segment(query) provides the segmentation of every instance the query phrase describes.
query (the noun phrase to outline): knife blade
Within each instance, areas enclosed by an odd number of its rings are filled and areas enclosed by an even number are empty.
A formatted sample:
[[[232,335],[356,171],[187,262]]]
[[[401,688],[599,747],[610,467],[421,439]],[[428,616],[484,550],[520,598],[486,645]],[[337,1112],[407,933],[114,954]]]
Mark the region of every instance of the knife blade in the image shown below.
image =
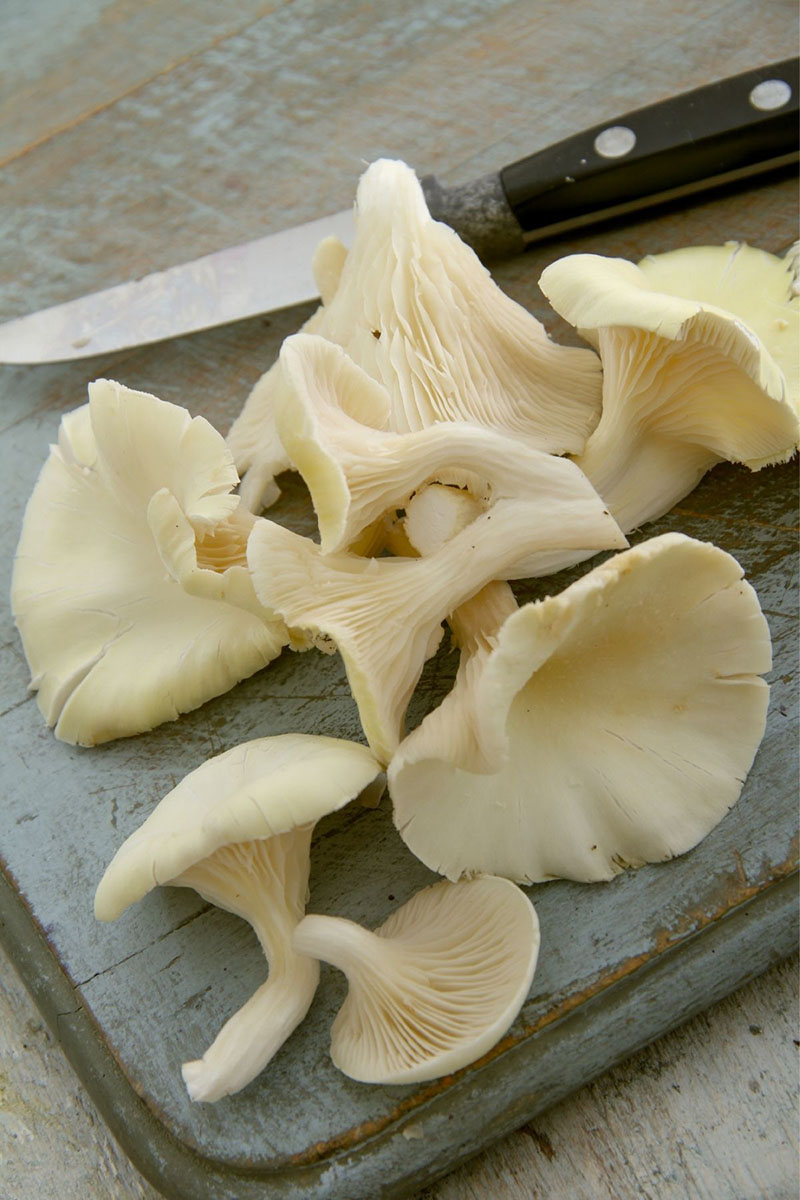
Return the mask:
[[[798,58],[755,69],[662,101],[596,126],[460,187],[443,187],[433,175],[420,181],[432,216],[447,223],[488,262],[523,251],[529,243],[798,162]],[[353,212],[346,210],[175,266],[139,279],[0,324],[0,363],[12,364],[66,361],[164,340],[314,299],[318,294],[311,269],[312,252],[323,237],[336,234],[349,247],[354,234]]]

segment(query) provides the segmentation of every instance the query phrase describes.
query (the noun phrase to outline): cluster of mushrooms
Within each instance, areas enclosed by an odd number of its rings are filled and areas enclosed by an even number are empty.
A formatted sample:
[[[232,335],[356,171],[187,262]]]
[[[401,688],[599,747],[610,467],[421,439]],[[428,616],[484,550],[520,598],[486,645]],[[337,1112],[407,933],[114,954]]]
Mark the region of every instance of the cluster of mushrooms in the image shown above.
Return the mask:
[[[540,278],[542,291],[592,348],[557,346],[538,321],[500,291],[470,249],[428,213],[418,182],[405,163],[381,160],[367,169],[358,186],[354,246],[325,240],[314,258],[322,305],[257,384],[227,439],[184,409],[103,379],[90,385],[88,404],[65,417],[27,508],[14,569],[12,602],[42,714],[60,740],[86,746],[147,731],[221,694],[289,648],[341,654],[368,744],[304,734],[263,737],[213,757],[182,780],[120,848],[96,889],[96,916],[113,919],[158,884],[185,885],[252,924],[269,965],[268,978],[183,1075],[192,1099],[215,1100],[240,1089],[260,1072],[310,1008],[323,959],[345,972],[350,989],[332,1029],[332,1061],[356,1081],[402,1083],[436,1078],[478,1059],[508,1030],[529,991],[540,943],[536,913],[519,885],[560,877],[589,882],[685,852],[708,833],[737,799],[765,729],[770,636],[755,593],[730,554],[675,532],[628,547],[627,533],[668,511],[721,459],[757,468],[789,459],[798,445],[797,303],[793,262],[741,245],[681,249],[639,263],[578,254],[553,263]],[[334,916],[305,915],[314,824],[381,782],[385,770],[397,829],[412,852],[445,879],[418,893],[375,932]],[[461,660],[452,692],[406,736],[403,716],[426,661],[440,644],[446,620]],[[318,518],[318,543],[259,515],[279,495],[274,476],[290,467],[303,475]],[[603,550],[618,551],[556,596],[519,606],[508,581],[550,574]]]

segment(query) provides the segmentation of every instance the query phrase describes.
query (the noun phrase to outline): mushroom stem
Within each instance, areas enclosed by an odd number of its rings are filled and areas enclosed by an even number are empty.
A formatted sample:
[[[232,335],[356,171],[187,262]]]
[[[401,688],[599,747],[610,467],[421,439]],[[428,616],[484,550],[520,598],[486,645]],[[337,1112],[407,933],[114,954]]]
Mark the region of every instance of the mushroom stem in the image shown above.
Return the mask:
[[[480,650],[490,650],[494,643],[494,637],[509,616],[518,609],[518,604],[508,583],[493,580],[474,596],[463,603],[448,618],[454,641],[464,654],[468,655]]]
[[[305,916],[295,929],[292,941],[293,948],[299,955],[309,955],[311,959],[324,961],[338,968],[349,978],[355,967],[371,976],[382,975],[379,959],[389,948],[385,940],[349,919],[316,914]]]
[[[763,402],[750,380],[740,380],[740,395],[732,396],[726,363],[711,346],[668,341],[650,333],[604,328],[597,334],[605,368],[603,414],[582,455],[574,459],[601,496],[624,532],[657,518],[688,494],[721,456],[708,446],[695,413],[702,413],[710,403],[693,379],[701,379],[703,393],[709,388],[716,361],[724,403]]]
[[[204,899],[247,920],[254,929],[269,964],[269,978],[228,1021],[201,1059],[183,1064],[182,1074],[192,1100],[213,1101],[239,1090],[259,1073],[306,1015],[318,983],[319,965],[297,955],[291,948],[292,934],[303,912],[308,882],[313,822],[290,832],[269,838],[227,845],[185,871],[170,882],[194,888]]]
[[[578,508],[577,478],[585,488],[589,482],[582,470],[575,479],[577,492],[572,496],[560,493],[560,505],[551,481],[549,489],[541,489],[530,519],[531,529],[540,528],[547,505],[555,503],[561,516],[561,545],[538,549],[515,560],[512,570],[504,572],[503,579],[518,579],[544,576],[558,572],[591,557],[600,549],[628,546],[627,540],[595,489],[591,488],[592,501],[585,504],[581,512]],[[462,486],[431,482],[406,502],[402,528],[411,551],[426,558],[438,551],[458,533],[465,529],[484,512],[486,506]],[[395,552],[408,554],[410,549],[399,546]]]
[[[626,534],[669,511],[695,488],[709,469],[721,460],[703,447],[679,444],[666,439],[638,439],[633,437],[609,446],[606,439],[599,440],[581,460],[579,464],[602,496],[623,530]]]
[[[238,1091],[253,1079],[266,1065],[305,1016],[317,987],[319,978],[319,963],[312,958],[285,953],[280,975],[271,964],[269,978],[222,1028],[212,1044],[200,1059],[184,1063],[182,1067],[183,1079],[192,1100],[211,1102]]]
[[[295,925],[302,918],[308,885],[311,839],[314,826],[312,822],[294,830],[268,838],[250,840],[226,845],[182,872],[169,882],[175,885],[191,887],[209,902],[246,920],[255,931],[265,955],[274,966],[280,967]]]

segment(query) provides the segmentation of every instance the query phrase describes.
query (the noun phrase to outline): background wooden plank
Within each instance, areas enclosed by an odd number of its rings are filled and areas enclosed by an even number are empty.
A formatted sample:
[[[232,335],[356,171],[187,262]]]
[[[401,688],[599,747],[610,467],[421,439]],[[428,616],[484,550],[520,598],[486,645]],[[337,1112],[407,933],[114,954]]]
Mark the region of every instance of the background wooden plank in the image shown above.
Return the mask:
[[[0,43],[14,50],[5,56],[0,84],[0,167],[144,86],[147,82],[240,33],[278,6],[261,0],[237,0],[237,4],[221,6],[210,0],[173,0],[166,4],[143,3],[139,0],[47,0],[46,4],[17,0],[5,0],[0,13]]]
[[[440,0],[403,7],[360,5],[348,0],[295,0],[70,128],[5,168],[0,224],[5,249],[0,269],[0,318],[43,306],[347,206],[363,164],[385,154],[405,158],[422,174],[433,170],[450,182],[493,168],[599,120],[757,63],[785,58],[795,36],[795,5],[778,0],[755,11],[749,0],[729,0],[711,9],[700,0],[685,0],[668,14],[653,0],[633,5],[488,0]],[[149,6],[150,42],[157,43],[167,5]],[[38,42],[40,76],[47,80],[46,38]],[[10,38],[3,46],[10,62],[15,56]]]

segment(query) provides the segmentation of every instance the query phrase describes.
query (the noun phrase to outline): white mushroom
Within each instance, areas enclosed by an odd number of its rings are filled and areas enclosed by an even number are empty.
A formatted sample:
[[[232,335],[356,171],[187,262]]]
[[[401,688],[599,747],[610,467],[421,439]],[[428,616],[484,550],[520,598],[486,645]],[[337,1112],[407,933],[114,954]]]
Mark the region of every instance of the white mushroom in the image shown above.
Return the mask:
[[[464,488],[436,483],[432,483],[411,497],[405,506],[401,524],[410,552],[425,556],[435,552],[454,536],[479,517],[483,510],[481,503]]]
[[[797,246],[782,258],[743,243],[728,242],[722,245],[687,247],[643,258],[637,265],[655,291],[717,307],[734,315],[754,332],[783,373],[786,385],[786,397],[796,408],[800,407],[800,296],[797,291],[798,265]]]
[[[404,712],[427,658],[434,653],[443,635],[442,622],[456,608],[494,578],[516,577],[516,565],[534,553],[543,555],[570,543],[585,545],[586,528],[570,514],[570,486],[563,490],[565,460],[541,454],[542,501],[536,504],[528,500],[501,499],[437,551],[423,558],[365,558],[349,553],[323,554],[316,544],[262,517],[255,527],[248,543],[248,564],[260,601],[277,611],[289,625],[293,648],[307,649],[309,645],[341,653],[365,734],[376,756],[385,763],[394,751],[401,735]],[[579,495],[577,512],[585,507]]]
[[[13,572],[12,605],[43,715],[61,740],[88,745],[148,730],[219,695],[275,658],[288,638],[283,623],[256,600],[246,564],[246,544],[254,519],[231,493],[238,479],[223,439],[204,418],[191,418],[186,410],[105,380],[90,385],[90,404],[66,416],[27,507]]]
[[[579,452],[599,416],[600,366],[593,352],[556,345],[549,339],[541,323],[499,290],[472,250],[449,227],[430,218],[421,187],[412,170],[403,162],[380,160],[372,164],[359,181],[356,202],[356,234],[333,295],[304,328],[340,345],[370,377],[384,385],[392,401],[389,428],[398,433],[418,430],[440,421],[471,421],[504,432],[537,448],[551,453]],[[240,471],[254,472],[267,497],[275,490],[269,474],[277,460],[274,403],[283,385],[274,366],[254,389],[227,438]],[[256,507],[256,488],[245,478],[247,502]]]
[[[461,651],[456,692],[459,709],[457,720],[445,721],[440,729],[444,740],[440,748],[442,755],[470,771],[493,771],[504,756],[506,743],[494,725],[484,722],[477,698],[475,682],[483,667],[484,658],[494,647],[496,634],[508,616],[518,610],[518,604],[509,583],[497,580],[490,582],[448,615],[452,645]],[[413,498],[402,522],[412,552],[425,556],[433,554],[475,518],[476,501],[460,490],[432,484]],[[453,704],[448,696],[444,704]]]
[[[518,558],[497,577],[505,580],[526,579],[554,574],[591,557],[600,549],[626,547],[628,541],[595,493],[586,491],[586,476],[576,477],[571,481],[562,473],[557,492],[554,488],[548,497],[543,484],[538,501],[539,508],[531,509],[530,520],[535,528],[546,513],[561,511],[563,521],[561,536],[550,541],[551,548],[542,548]],[[487,510],[468,489],[450,484],[430,483],[412,496],[386,536],[387,546],[395,553],[430,555]],[[523,479],[503,481],[499,473],[496,481],[498,492],[524,486]],[[527,489],[533,501],[535,493],[534,478],[528,476]],[[569,482],[575,487],[572,495],[562,486]]]
[[[346,919],[309,914],[298,924],[293,941],[295,950],[335,965],[346,974],[350,991],[332,1026],[331,1055],[334,1064],[350,1077],[366,1083],[403,1084],[430,1080],[459,1070],[488,1052],[507,1031],[524,1003],[535,971],[539,945],[539,928],[535,910],[523,892],[507,881],[487,876],[456,884],[442,881],[416,894],[373,933]]]
[[[561,876],[586,882],[608,879],[624,867],[668,859],[691,848],[716,825],[737,799],[764,732],[769,686],[759,677],[771,667],[770,636],[756,596],[735,559],[718,548],[674,533],[654,538],[608,560],[559,594],[514,610],[507,598],[495,591],[461,612],[457,631],[463,656],[453,692],[402,743],[389,765],[388,776],[396,824],[408,846],[427,866],[455,880],[465,873],[486,871],[527,883]]]
[[[238,491],[243,505],[254,512],[271,505],[279,498],[280,490],[275,482],[275,476],[291,468],[291,464],[275,427],[273,406],[284,385],[278,361],[256,381],[246,400],[243,412],[229,432],[228,444],[245,476]],[[335,295],[348,250],[337,237],[331,236],[321,241],[312,257],[312,270],[322,303],[302,327],[305,332],[311,333],[320,327],[325,309]]]
[[[184,1064],[183,1075],[191,1098],[212,1101],[241,1089],[259,1073],[306,1014],[318,982],[318,964],[292,951],[291,936],[306,907],[311,839],[315,822],[351,801],[381,770],[365,746],[336,739],[296,734],[264,738],[242,744],[210,760],[184,778],[160,803],[143,825],[131,835],[116,854],[97,888],[94,911],[99,920],[112,920],[157,885],[192,886],[206,900],[245,919],[253,926],[270,967],[267,980],[226,1024],[201,1059]]]
[[[463,421],[441,422],[413,433],[400,434],[384,431],[390,408],[388,393],[353,362],[339,347],[319,337],[300,333],[285,341],[281,356],[288,386],[276,404],[277,429],[291,459],[309,488],[319,523],[322,550],[326,553],[351,547],[360,533],[389,510],[403,507],[414,492],[432,480],[444,479],[462,484],[485,509],[501,498],[531,500],[530,523],[539,523],[539,510],[559,504],[565,546],[573,546],[579,533],[580,553],[626,544],[619,530],[585,476],[569,460],[545,454],[498,431]],[[519,578],[539,573],[536,562],[527,562],[515,570]]]
[[[641,265],[592,255],[575,255],[555,262],[544,271],[539,284],[557,311],[579,329],[600,351],[604,372],[602,417],[577,459],[625,532],[664,513],[695,487],[705,472],[718,461],[740,462],[753,470],[791,458],[798,441],[797,402],[789,397],[785,375],[768,348],[735,309],[656,290],[674,272],[658,270],[657,259]],[[765,316],[774,312],[769,297],[771,272],[767,271],[762,290]],[[719,289],[720,298],[733,305],[741,296]],[[753,306],[752,292],[747,292],[744,316],[749,316]],[[785,293],[788,271],[779,273]],[[682,265],[689,272],[688,249]],[[700,271],[705,261],[704,252],[697,261]]]
[[[328,236],[321,241],[316,248],[312,260],[312,270],[323,306],[330,304],[339,285],[343,268],[348,254],[347,248],[337,236]]]

